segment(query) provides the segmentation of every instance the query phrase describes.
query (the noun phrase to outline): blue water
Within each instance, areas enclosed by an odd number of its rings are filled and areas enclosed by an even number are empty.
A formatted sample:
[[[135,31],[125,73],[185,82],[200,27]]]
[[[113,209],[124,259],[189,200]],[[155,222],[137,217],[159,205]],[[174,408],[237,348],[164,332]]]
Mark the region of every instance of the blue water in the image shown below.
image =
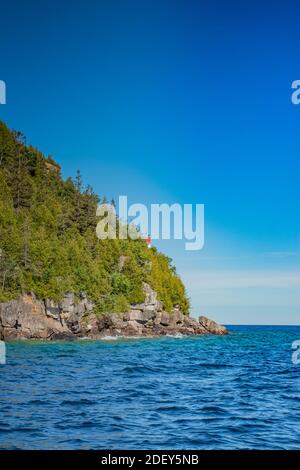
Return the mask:
[[[213,337],[142,339],[107,341],[83,341],[68,343],[51,343],[17,342],[7,344],[7,365],[0,367],[0,449],[224,449],[300,449],[300,367],[291,363],[291,342],[300,338],[300,327],[230,327],[231,333],[228,337]]]

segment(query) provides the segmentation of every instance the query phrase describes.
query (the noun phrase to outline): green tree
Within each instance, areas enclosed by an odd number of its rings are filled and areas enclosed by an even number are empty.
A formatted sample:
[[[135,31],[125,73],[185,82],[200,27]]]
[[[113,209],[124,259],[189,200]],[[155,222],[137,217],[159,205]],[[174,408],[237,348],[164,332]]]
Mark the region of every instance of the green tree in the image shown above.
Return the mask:
[[[154,248],[149,250],[144,240],[98,240],[95,229],[97,223],[96,214],[97,204],[107,202],[106,197],[98,198],[90,186],[84,187],[79,170],[74,178],[62,179],[59,166],[52,157],[45,157],[39,150],[27,145],[22,133],[10,131],[3,122],[0,122],[0,301],[15,298],[22,293],[33,292],[39,297],[60,300],[68,291],[79,295],[83,290],[96,304],[98,312],[119,312],[127,310],[130,304],[143,302],[145,295],[143,291],[143,282],[148,282],[157,292],[166,309],[170,311],[178,304],[184,313],[188,313],[189,303],[182,283],[169,259]]]

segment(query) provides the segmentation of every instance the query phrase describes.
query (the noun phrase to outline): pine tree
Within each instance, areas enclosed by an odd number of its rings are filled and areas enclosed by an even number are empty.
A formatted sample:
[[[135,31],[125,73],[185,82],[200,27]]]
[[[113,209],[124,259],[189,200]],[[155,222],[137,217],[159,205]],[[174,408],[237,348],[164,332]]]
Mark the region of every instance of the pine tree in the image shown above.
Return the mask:
[[[96,235],[96,209],[100,200],[90,186],[84,187],[79,170],[74,180],[61,178],[59,165],[50,157],[44,157],[41,152],[27,145],[24,136],[20,133],[12,132],[0,121],[0,301],[18,297],[23,292],[34,292],[38,297],[59,300],[69,291],[79,295],[82,290],[96,303],[98,312],[123,311],[129,308],[129,303],[141,303],[144,299],[143,282],[148,282],[157,292],[166,309],[170,311],[178,304],[184,312],[188,313],[189,304],[184,287],[171,262],[167,257],[153,249],[148,249],[144,240],[99,240]],[[107,199],[103,197],[100,203],[108,203]]]

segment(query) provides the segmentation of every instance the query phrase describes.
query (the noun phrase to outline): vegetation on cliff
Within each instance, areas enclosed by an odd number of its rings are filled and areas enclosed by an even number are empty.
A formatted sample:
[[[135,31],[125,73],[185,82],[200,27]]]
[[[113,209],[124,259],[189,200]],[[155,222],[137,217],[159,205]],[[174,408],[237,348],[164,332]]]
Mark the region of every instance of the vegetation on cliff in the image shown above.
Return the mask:
[[[175,305],[179,305],[183,313],[188,313],[189,304],[184,287],[170,259],[153,248],[148,249],[145,240],[98,240],[95,229],[97,223],[96,212],[97,203],[105,201],[97,196],[89,186],[84,188],[79,171],[75,179],[63,180],[60,173],[60,166],[50,157],[46,158],[41,152],[26,144],[24,137],[21,133],[9,130],[4,123],[0,122],[0,301],[12,299],[25,292],[34,292],[38,297],[60,300],[66,292],[73,292],[78,295],[83,291],[96,303],[98,312],[125,311],[130,303],[139,303],[144,300],[143,281],[148,282],[156,291],[166,310],[170,312]]]

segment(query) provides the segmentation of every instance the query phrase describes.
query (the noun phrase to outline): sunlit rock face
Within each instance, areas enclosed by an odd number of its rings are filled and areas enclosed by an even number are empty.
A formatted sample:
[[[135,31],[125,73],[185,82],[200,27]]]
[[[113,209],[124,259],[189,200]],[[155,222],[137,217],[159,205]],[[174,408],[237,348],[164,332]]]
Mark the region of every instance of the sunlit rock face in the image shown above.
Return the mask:
[[[198,320],[183,314],[177,306],[170,314],[164,310],[162,304],[157,298],[157,294],[149,285],[144,283],[145,299],[144,303],[132,306],[128,312],[104,314],[100,316],[93,313],[94,303],[89,300],[83,292],[78,299],[73,293],[68,293],[59,304],[49,299],[42,301],[36,298],[34,294],[23,295],[20,299],[0,304],[0,339],[7,340],[24,339],[57,340],[63,339],[70,340],[85,337],[93,339],[101,338],[106,336],[153,337],[168,335],[204,335],[209,334],[224,335],[228,333],[225,327],[202,315]]]

